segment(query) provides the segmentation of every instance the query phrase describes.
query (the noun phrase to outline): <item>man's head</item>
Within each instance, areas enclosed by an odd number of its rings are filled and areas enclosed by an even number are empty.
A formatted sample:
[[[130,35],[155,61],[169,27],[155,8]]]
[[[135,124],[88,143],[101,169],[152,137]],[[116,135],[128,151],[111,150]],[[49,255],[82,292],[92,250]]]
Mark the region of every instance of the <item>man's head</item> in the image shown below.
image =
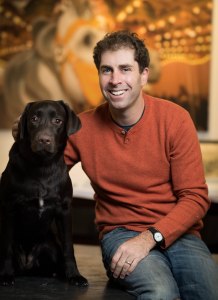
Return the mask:
[[[144,86],[147,82],[149,72],[148,68],[149,62],[149,54],[142,40],[140,40],[136,34],[125,31],[120,31],[108,34],[99,42],[98,42],[94,50],[94,60],[98,70],[100,87],[103,95],[109,104],[111,113],[115,121],[115,114],[120,114],[120,112],[133,116],[134,115],[141,115],[144,108],[144,100],[142,94]],[[134,123],[132,117],[127,121]]]
[[[101,56],[104,52],[109,50],[111,51],[115,51],[123,48],[127,48],[134,49],[135,51],[135,60],[138,62],[139,68],[140,73],[142,73],[144,69],[149,67],[150,60],[149,55],[148,49],[146,47],[143,41],[144,40],[139,39],[139,38],[136,33],[132,33],[128,31],[119,31],[115,32],[106,34],[104,38],[97,43],[94,49],[93,58],[94,58],[94,62],[98,71],[99,71],[100,66],[101,62]]]

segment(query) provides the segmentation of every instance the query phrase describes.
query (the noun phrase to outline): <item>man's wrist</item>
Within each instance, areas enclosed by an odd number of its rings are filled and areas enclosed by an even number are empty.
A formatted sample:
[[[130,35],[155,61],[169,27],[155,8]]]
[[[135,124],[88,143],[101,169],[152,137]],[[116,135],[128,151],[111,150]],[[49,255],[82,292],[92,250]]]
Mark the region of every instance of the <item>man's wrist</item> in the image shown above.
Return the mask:
[[[154,227],[150,227],[149,226],[148,231],[150,231],[152,235],[154,240],[158,246],[159,246],[163,245],[164,241],[164,238],[161,232]]]
[[[148,245],[149,249],[150,250],[156,246],[156,243],[154,239],[153,240],[153,236],[152,233],[148,230],[145,231],[140,234],[143,239],[144,240],[146,241],[146,245]]]

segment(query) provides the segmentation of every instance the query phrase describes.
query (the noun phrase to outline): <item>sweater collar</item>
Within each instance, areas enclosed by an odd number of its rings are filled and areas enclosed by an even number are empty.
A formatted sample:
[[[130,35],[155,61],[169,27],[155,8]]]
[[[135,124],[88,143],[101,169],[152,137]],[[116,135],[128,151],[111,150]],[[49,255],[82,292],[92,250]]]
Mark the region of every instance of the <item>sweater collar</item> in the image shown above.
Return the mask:
[[[145,119],[147,108],[148,110],[148,103],[146,95],[144,95],[144,108],[141,116],[137,122],[133,124],[125,126],[123,126],[114,121],[110,113],[109,106],[107,102],[106,105],[108,121],[110,122],[110,127],[114,130],[118,132],[125,130],[126,132],[130,131],[133,132],[133,130],[139,128],[144,122],[143,120]]]

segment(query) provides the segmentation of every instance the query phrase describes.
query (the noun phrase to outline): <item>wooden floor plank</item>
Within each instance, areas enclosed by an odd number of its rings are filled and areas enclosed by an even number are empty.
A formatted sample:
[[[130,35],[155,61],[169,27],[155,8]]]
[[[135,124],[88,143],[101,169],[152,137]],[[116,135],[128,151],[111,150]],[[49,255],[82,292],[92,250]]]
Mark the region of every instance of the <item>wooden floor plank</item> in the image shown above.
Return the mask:
[[[114,286],[109,284],[103,265],[101,257],[101,252],[99,246],[81,245],[75,245],[75,254],[77,261],[78,267],[82,275],[88,279],[90,285],[86,288],[80,288],[71,286],[65,282],[61,282],[55,278],[39,278],[21,277],[17,278],[14,287],[0,287],[0,299],[3,300],[78,300],[122,300],[135,299],[123,291]]]

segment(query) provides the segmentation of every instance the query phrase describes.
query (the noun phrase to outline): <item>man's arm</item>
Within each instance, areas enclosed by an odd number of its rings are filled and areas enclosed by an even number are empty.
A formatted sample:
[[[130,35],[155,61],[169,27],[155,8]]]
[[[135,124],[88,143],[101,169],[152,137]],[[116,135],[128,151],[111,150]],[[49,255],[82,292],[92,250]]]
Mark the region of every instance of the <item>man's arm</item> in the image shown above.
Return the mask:
[[[210,201],[208,197],[208,188],[205,179],[204,170],[200,146],[195,127],[188,113],[183,115],[183,120],[177,130],[175,136],[171,137],[170,158],[170,162],[173,192],[177,198],[177,202],[173,209],[163,218],[158,221],[154,226],[158,230],[162,233],[165,239],[165,247],[169,246],[177,239],[185,233],[199,232],[202,227],[202,220],[210,206]]]

